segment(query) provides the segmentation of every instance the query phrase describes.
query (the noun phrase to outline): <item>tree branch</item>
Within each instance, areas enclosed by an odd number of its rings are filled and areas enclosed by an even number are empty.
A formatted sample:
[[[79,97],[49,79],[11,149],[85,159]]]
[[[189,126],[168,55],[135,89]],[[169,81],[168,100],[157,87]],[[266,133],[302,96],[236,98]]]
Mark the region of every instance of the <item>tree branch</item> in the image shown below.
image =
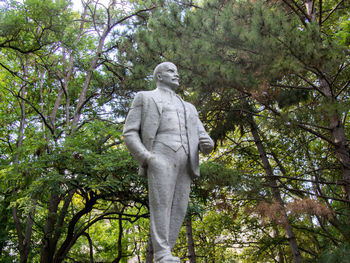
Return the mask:
[[[86,237],[88,241],[89,245],[89,253],[90,263],[93,263],[94,262],[93,257],[93,245],[92,240],[90,236],[87,232],[85,232],[81,234]]]
[[[290,0],[283,0],[283,1],[294,13],[295,14],[299,17],[299,19],[304,26],[306,27],[305,17],[303,17],[297,10],[298,8],[300,11],[300,8],[297,4],[297,9],[296,8],[292,6],[293,5],[289,3],[290,1],[295,4],[294,1]],[[303,12],[301,12],[305,15],[303,16],[305,16],[307,15]]]
[[[39,115],[43,121],[45,125],[50,131],[53,136],[54,134],[54,130],[53,128],[46,119],[45,117],[30,101],[18,94],[16,95],[14,95],[18,98],[19,98],[29,104],[34,110],[38,115],[39,113]]]
[[[335,97],[338,97],[343,91],[347,89],[350,84],[350,78],[343,86],[339,92],[337,93]]]
[[[322,24],[333,14],[344,1],[345,0],[340,0],[340,1],[330,12],[322,22],[321,24]]]
[[[294,89],[309,90],[314,90],[314,87],[297,86],[286,85],[280,84],[271,84],[270,82],[270,86],[275,87],[289,88]]]
[[[21,226],[20,221],[17,215],[17,205],[14,205],[12,208],[12,215],[14,222],[17,233],[18,239],[18,244],[19,250],[20,252],[24,250],[24,235],[23,235]]]

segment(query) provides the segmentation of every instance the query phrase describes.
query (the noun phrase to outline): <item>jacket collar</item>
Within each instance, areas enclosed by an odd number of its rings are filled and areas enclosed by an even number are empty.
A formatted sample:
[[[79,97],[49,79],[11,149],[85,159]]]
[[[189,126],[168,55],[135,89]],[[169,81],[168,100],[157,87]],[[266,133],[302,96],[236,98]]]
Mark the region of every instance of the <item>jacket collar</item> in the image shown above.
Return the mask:
[[[154,100],[158,110],[158,111],[161,116],[162,112],[163,102],[162,97],[162,93],[166,92],[170,92],[171,91],[173,95],[177,97],[182,101],[183,101],[181,97],[179,96],[173,91],[169,89],[170,90],[165,90],[160,88],[156,88],[152,97],[153,101]],[[189,113],[189,110],[186,104],[187,103],[182,104],[184,105],[186,112],[187,117]]]

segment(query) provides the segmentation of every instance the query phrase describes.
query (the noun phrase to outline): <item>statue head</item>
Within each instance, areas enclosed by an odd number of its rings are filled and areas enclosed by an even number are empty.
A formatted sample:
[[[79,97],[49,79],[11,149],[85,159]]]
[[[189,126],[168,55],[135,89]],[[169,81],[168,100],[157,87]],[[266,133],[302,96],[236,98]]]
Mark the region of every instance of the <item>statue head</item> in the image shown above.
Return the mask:
[[[163,62],[156,66],[155,70],[154,68],[153,78],[155,81],[157,85],[157,87],[167,87],[173,89],[171,90],[176,90],[179,85],[179,77],[178,73],[177,68],[173,63],[169,62]]]

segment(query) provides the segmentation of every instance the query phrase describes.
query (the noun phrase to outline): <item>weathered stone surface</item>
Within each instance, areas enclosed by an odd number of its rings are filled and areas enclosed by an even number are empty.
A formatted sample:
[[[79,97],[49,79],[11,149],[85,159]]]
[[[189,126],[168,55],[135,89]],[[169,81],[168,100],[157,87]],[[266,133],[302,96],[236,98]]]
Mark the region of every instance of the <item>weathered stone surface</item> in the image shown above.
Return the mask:
[[[154,79],[157,85],[156,89],[152,91],[143,91],[136,94],[125,123],[123,134],[126,145],[132,155],[140,165],[139,175],[148,176],[151,234],[154,251],[155,262],[161,263],[170,262],[181,262],[178,258],[172,256],[170,251],[174,248],[186,211],[189,198],[191,180],[199,176],[199,150],[208,155],[213,150],[213,142],[206,132],[198,116],[197,111],[193,105],[182,100],[175,92],[179,85],[179,78],[176,66],[168,61],[158,65],[154,71]]]

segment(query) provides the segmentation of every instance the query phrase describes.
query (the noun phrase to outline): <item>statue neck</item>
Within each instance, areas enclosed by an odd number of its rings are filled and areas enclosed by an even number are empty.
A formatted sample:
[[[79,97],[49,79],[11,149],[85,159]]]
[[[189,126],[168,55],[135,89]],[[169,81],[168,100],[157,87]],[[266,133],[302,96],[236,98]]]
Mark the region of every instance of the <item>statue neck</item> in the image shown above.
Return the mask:
[[[157,85],[157,89],[158,88],[163,91],[170,93],[171,95],[175,95],[175,91],[168,86],[161,85]]]

